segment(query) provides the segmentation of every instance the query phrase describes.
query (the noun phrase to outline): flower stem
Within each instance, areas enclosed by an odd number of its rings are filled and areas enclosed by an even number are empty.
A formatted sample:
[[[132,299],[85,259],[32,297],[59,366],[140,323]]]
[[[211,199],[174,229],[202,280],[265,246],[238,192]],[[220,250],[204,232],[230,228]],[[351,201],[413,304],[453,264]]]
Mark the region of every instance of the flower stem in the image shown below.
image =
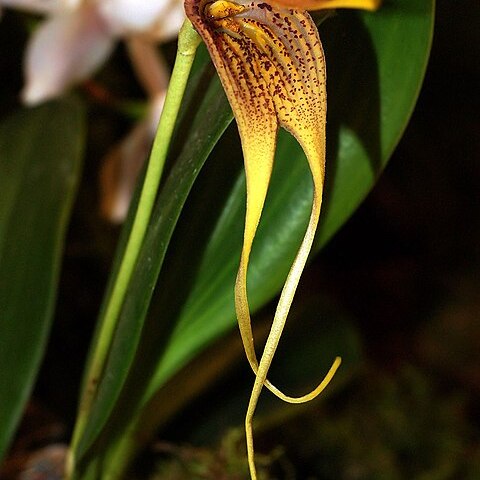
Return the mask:
[[[150,219],[177,117],[200,38],[193,28],[190,22],[186,19],[179,33],[177,54],[156,136],[152,148],[135,216],[121,263],[105,308],[97,340],[94,346],[80,401],[76,424],[74,429],[67,469],[67,478],[71,478],[75,465],[75,455],[77,446],[84,432],[91,409],[94,402],[98,384],[103,372],[119,316]]]

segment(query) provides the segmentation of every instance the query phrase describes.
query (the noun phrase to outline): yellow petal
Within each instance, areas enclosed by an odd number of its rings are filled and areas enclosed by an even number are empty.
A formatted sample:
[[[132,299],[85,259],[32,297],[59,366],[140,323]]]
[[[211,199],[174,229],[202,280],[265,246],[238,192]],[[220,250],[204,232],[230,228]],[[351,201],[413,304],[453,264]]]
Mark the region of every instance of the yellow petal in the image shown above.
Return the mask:
[[[300,11],[273,8],[266,3],[252,2],[242,4],[222,0],[214,2],[186,2],[186,13],[208,47],[235,115],[240,133],[245,162],[247,185],[247,208],[243,247],[236,286],[236,303],[238,320],[247,356],[253,369],[257,371],[257,361],[253,344],[246,288],[246,275],[251,248],[263,207],[272,170],[278,125],[285,127],[298,139],[307,154],[314,181],[314,198],[311,218],[301,250],[302,255],[295,261],[290,277],[290,304],[296,285],[292,288],[295,278],[297,283],[312,243],[320,211],[324,172],[326,107],[325,68],[324,56],[316,27],[308,14]],[[282,394],[267,382],[267,386],[288,402],[296,400]],[[289,304],[284,314],[288,313]]]
[[[347,8],[368,10],[372,11],[378,9],[381,3],[381,0],[274,0],[270,3],[286,7],[297,8],[305,10],[317,10],[341,8]]]

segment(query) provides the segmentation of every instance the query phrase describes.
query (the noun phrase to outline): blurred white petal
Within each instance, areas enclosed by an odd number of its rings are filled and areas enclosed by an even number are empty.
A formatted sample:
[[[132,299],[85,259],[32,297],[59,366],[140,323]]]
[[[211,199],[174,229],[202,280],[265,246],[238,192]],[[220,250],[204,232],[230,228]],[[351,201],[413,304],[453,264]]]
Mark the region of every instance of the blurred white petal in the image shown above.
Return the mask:
[[[136,36],[126,40],[126,45],[134,72],[140,84],[150,98],[155,98],[165,92],[167,88],[169,80],[169,69],[164,59],[156,45],[140,36]]]
[[[46,21],[34,32],[27,49],[24,67],[25,68],[26,86],[21,96],[26,104],[36,104],[59,95],[71,85],[88,77],[104,61],[111,51],[114,43],[106,25],[95,9],[88,5],[74,11],[57,15]]]
[[[183,21],[184,16],[183,7],[183,2],[179,0],[98,0],[98,8],[114,33],[118,35],[137,33],[144,33],[156,26],[159,20],[165,18],[165,22],[161,21],[165,33],[161,32],[157,38],[161,40],[169,38],[177,34],[181,24],[180,17]]]
[[[122,223],[126,217],[138,175],[149,154],[165,99],[165,91],[152,100],[147,118],[138,124],[134,128],[106,157],[103,164],[100,176],[101,202],[100,208],[103,217],[114,223]]]
[[[76,8],[82,0],[0,0],[0,6],[2,7],[13,8],[35,13],[49,13]]]

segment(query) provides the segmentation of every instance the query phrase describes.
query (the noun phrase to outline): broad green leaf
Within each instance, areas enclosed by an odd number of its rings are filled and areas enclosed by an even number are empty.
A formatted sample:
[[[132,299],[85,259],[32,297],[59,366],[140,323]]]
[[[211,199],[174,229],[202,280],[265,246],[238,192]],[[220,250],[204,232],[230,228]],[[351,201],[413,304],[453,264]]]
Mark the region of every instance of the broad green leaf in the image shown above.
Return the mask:
[[[0,124],[0,426],[0,457],[4,454],[22,414],[26,402],[32,389],[46,343],[53,316],[55,299],[65,234],[80,172],[85,132],[83,107],[76,99],[51,102],[35,109],[19,111]]]
[[[217,170],[213,179],[204,181],[211,185],[188,204],[186,214],[193,223],[185,222],[172,246],[167,267],[155,286],[176,221],[194,180],[206,157],[232,117],[217,80],[213,81],[191,127],[183,131],[180,139],[186,146],[180,153],[159,199],[126,300],[89,427],[77,453],[82,456],[102,432],[101,445],[107,445],[109,465],[121,464],[120,457],[126,453],[120,439],[128,439],[127,428],[134,436],[142,410],[164,384],[202,349],[234,326],[233,288],[240,250],[245,202],[243,176],[239,177],[221,213],[204,252],[201,244],[210,223],[202,220],[222,205],[221,185],[232,183],[231,158],[225,158],[225,175]],[[433,21],[433,0],[391,0],[377,13],[342,12],[322,25],[321,32],[327,55],[329,99],[329,119],[327,172],[328,182],[317,247],[321,246],[351,214],[373,184],[403,132],[414,105],[423,77],[430,47]],[[311,204],[311,178],[301,150],[286,133],[279,137],[277,162],[265,211],[255,244],[250,268],[249,285],[252,308],[257,309],[275,295],[281,286],[304,231]],[[139,337],[154,289],[155,299],[139,345]],[[114,407],[116,413],[101,433]],[[92,456],[104,455],[96,446]]]

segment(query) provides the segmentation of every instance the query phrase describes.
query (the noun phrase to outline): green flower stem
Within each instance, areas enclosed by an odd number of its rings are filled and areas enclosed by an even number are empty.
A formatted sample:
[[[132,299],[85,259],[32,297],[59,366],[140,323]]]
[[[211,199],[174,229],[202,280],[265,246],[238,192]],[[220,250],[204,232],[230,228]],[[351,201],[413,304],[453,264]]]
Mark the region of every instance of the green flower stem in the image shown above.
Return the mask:
[[[86,424],[111,345],[118,318],[149,222],[176,121],[197,48],[200,42],[200,38],[193,28],[190,22],[186,19],[179,34],[177,55],[156,136],[153,145],[135,217],[127,244],[113,288],[105,310],[97,341],[94,348],[81,399],[71,447],[71,457],[69,461],[69,472],[71,476],[75,462],[75,450],[84,431]]]

